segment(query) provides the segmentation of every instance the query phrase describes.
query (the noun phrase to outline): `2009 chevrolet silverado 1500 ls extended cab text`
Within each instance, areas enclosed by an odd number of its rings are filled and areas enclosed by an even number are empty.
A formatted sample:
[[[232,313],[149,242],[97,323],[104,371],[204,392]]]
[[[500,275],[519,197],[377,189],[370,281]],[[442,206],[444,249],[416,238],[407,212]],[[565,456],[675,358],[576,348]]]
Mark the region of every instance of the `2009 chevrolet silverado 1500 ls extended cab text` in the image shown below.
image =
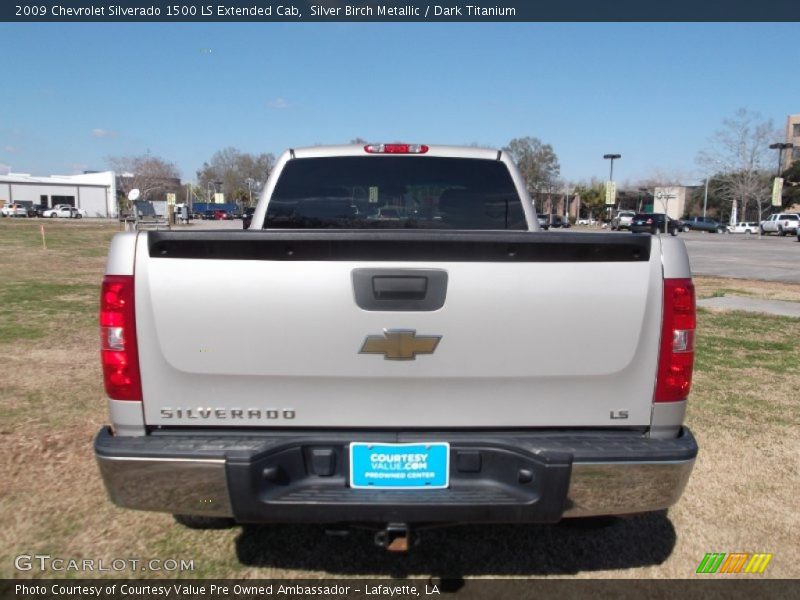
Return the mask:
[[[121,507],[233,519],[241,523],[313,522],[370,524],[403,533],[409,525],[475,522],[556,522],[563,518],[660,510],[679,500],[698,452],[692,433],[682,425],[692,374],[695,319],[694,291],[683,241],[665,236],[541,232],[522,178],[507,154],[483,149],[416,145],[370,145],[295,149],[283,154],[269,178],[248,231],[122,232],[113,239],[101,296],[102,358],[112,426],[99,432],[94,449],[110,498]],[[241,318],[206,319],[221,308]]]

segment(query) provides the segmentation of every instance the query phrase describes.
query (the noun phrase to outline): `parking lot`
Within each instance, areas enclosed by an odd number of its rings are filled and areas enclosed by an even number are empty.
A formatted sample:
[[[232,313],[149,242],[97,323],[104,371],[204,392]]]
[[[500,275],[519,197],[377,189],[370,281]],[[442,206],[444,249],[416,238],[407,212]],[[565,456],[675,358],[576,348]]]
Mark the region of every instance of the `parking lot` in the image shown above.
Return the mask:
[[[800,283],[800,269],[797,262],[800,257],[800,244],[795,237],[762,236],[741,234],[708,234],[700,232],[690,232],[679,234],[686,244],[690,259],[693,274],[698,275]]]

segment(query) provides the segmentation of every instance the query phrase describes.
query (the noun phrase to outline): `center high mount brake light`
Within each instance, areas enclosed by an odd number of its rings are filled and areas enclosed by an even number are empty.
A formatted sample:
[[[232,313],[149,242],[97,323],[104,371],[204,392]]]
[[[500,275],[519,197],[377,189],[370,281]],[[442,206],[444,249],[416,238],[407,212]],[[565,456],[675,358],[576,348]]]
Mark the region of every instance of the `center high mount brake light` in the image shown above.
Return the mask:
[[[364,152],[375,154],[426,154],[429,149],[428,145],[414,144],[368,144],[364,146]]]

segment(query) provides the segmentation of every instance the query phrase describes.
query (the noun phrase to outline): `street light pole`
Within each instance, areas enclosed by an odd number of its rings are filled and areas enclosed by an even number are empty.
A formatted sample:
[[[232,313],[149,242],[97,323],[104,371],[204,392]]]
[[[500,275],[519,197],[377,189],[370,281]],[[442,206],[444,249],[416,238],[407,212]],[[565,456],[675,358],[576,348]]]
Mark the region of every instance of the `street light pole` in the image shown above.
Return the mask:
[[[790,149],[794,147],[794,143],[773,143],[775,144],[770,144],[769,149],[778,149],[778,163],[776,177],[780,177],[781,172],[782,160],[783,151]]]
[[[603,158],[605,159],[609,159],[610,161],[610,170],[609,181],[613,181],[613,162],[615,159],[619,159],[621,158],[621,154],[605,154]]]
[[[615,159],[620,159],[622,154],[614,153],[604,154],[603,158],[610,160],[610,167],[609,182],[613,182],[613,163]],[[608,213],[607,217],[610,217],[611,212],[613,208],[613,205],[609,205],[607,209]]]
[[[704,196],[703,211],[703,215],[704,219],[706,217],[707,201],[708,197],[709,175],[706,176],[705,187]]]

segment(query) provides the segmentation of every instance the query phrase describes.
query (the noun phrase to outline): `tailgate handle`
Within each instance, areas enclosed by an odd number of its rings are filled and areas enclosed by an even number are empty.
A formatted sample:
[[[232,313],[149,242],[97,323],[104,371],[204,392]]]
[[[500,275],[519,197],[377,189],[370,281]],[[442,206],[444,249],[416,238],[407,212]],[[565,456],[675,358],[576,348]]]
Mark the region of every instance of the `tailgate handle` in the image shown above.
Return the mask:
[[[440,309],[444,303],[446,295],[448,276],[446,271],[439,269],[353,269],[352,274],[355,302],[361,309],[371,311],[432,311]]]
[[[375,299],[380,300],[421,300],[425,298],[427,292],[428,282],[428,278],[423,276],[389,276],[377,275],[372,277],[372,286]]]

